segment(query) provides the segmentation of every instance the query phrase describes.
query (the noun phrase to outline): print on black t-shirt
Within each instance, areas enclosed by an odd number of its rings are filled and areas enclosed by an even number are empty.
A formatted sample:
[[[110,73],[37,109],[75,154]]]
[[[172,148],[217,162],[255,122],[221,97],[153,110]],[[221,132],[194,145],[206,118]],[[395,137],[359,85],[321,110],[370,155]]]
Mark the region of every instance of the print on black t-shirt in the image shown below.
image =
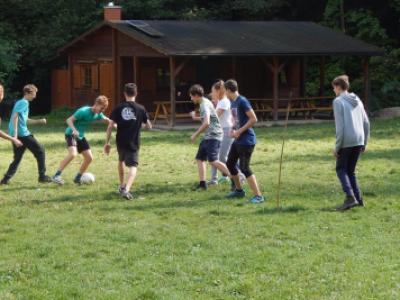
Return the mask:
[[[140,134],[141,128],[143,123],[147,123],[148,119],[148,115],[144,107],[140,105],[135,102],[123,102],[116,107],[112,112],[110,118],[112,120],[118,125],[117,130],[116,140],[118,148],[129,150],[138,150],[140,147]]]

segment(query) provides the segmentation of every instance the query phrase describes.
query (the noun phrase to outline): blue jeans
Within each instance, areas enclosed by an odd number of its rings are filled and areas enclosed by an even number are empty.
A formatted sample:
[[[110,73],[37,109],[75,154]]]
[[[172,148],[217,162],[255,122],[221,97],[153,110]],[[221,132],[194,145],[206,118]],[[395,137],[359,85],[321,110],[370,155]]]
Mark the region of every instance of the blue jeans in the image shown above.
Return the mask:
[[[354,147],[342,148],[339,152],[339,157],[336,163],[336,172],[339,179],[341,183],[343,190],[348,196],[353,196],[353,194],[358,201],[361,196],[355,173],[356,166],[363,146],[356,146]]]

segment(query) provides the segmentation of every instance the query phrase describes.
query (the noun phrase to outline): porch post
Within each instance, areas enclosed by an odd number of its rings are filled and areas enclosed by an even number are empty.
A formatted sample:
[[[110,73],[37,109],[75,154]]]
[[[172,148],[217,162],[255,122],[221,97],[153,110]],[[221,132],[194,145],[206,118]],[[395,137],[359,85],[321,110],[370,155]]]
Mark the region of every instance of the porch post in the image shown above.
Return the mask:
[[[112,29],[112,50],[113,70],[113,81],[114,85],[113,90],[113,97],[111,105],[113,109],[117,103],[120,96],[120,90],[119,61],[118,39],[118,33],[116,29]]]
[[[133,68],[134,78],[134,83],[137,85],[139,85],[138,78],[138,62],[139,60],[137,56],[135,56],[133,57],[133,61],[134,67],[133,65],[134,70]]]
[[[170,91],[171,111],[171,126],[174,127],[176,123],[176,95],[175,76],[175,58],[171,56],[169,59],[170,71]]]
[[[319,96],[322,97],[324,96],[325,92],[325,58],[323,55],[320,59],[320,81]]]
[[[279,97],[279,58],[275,56],[274,55],[272,62],[273,62],[272,66],[273,76],[273,119],[274,121],[278,120],[278,109],[279,103],[278,105]]]
[[[363,58],[363,67],[364,85],[364,105],[367,112],[369,111],[369,107],[370,89],[370,84],[369,65],[370,57],[367,57]]]
[[[71,54],[68,55],[68,56],[69,82],[68,81],[69,87],[68,86],[69,91],[68,106],[68,107],[73,108],[74,106],[74,101],[73,103],[74,95],[74,86],[73,82],[74,78],[73,73],[73,60]]]

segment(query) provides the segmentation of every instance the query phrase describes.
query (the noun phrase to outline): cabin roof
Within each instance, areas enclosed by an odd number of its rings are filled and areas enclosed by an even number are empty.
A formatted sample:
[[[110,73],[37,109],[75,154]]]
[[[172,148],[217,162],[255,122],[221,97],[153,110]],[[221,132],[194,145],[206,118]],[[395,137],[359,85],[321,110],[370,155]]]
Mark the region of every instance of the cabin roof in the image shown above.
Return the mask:
[[[263,55],[267,56],[278,55],[301,55],[305,56],[320,55],[334,56],[341,55],[373,56],[383,54],[383,50],[375,46],[326,27],[310,22],[270,21],[182,21],[160,20],[123,20],[119,21],[104,21],[58,51],[60,53],[66,50],[84,37],[104,26],[109,26],[168,56],[219,56],[248,55]]]

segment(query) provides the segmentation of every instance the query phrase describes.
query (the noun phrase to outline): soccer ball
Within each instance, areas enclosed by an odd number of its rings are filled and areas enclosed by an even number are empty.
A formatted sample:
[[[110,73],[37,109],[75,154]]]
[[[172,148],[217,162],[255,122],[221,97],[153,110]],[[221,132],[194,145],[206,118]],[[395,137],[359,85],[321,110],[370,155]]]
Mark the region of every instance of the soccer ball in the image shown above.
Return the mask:
[[[83,173],[81,177],[81,183],[84,184],[91,184],[95,182],[95,176],[91,173]]]

